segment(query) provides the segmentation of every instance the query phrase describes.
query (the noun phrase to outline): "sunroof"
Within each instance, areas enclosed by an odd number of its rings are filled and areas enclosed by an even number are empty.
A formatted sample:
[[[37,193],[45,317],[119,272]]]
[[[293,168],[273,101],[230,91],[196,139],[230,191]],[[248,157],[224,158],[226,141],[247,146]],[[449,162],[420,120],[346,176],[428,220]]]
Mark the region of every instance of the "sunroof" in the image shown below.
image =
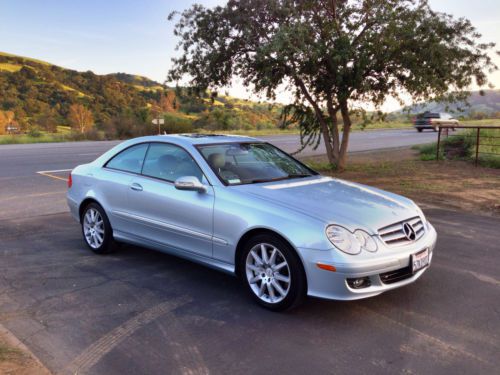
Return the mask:
[[[199,133],[195,133],[193,134],[179,134],[182,136],[192,138],[196,138],[213,137],[220,137],[225,135],[219,134],[209,134]]]

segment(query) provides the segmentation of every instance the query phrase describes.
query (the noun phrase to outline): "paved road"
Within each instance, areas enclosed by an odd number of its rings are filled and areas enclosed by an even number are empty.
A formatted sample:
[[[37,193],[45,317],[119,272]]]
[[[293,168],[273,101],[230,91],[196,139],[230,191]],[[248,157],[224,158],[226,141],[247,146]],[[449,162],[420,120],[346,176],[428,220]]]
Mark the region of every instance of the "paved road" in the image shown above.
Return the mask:
[[[128,245],[110,256],[95,256],[85,249],[78,227],[66,213],[0,220],[0,321],[26,344],[56,374],[227,374],[244,373],[429,374],[496,374],[500,365],[500,330],[499,325],[500,263],[497,233],[500,220],[430,208],[425,212],[436,226],[440,235],[432,268],[415,284],[370,299],[353,302],[340,302],[309,299],[303,307],[285,314],[271,313],[256,306],[233,277],[163,254]]]

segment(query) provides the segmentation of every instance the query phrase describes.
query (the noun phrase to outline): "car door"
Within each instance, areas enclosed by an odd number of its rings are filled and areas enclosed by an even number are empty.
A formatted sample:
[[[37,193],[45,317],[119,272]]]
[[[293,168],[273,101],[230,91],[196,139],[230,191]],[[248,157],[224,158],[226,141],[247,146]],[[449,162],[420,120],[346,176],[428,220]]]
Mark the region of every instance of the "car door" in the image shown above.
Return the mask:
[[[212,256],[213,211],[214,201],[214,195],[213,188],[209,185],[198,165],[187,151],[176,145],[158,142],[150,144],[140,176],[136,176],[132,179],[128,193],[128,206],[129,214],[135,219],[136,223],[133,235],[170,247],[208,257]],[[184,176],[195,176],[207,186],[206,192],[188,191],[176,189],[174,183],[176,179]]]
[[[116,235],[120,232],[127,233],[132,230],[134,224],[125,214],[128,210],[128,194],[133,177],[141,172],[144,159],[149,146],[148,142],[131,146],[120,152],[110,159],[99,172],[98,176],[94,176],[99,186],[97,190],[101,193],[100,202],[106,211],[112,227]]]

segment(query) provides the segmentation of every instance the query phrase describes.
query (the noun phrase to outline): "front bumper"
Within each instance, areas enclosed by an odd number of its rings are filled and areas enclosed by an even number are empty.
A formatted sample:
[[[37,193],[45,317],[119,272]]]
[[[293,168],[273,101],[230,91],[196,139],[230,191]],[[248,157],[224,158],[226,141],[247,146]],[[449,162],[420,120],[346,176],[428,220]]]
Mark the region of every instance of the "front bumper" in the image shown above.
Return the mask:
[[[322,250],[298,249],[306,271],[308,284],[308,295],[321,298],[340,300],[352,300],[370,297],[414,282],[426,271],[428,267],[420,270],[413,274],[410,269],[410,256],[428,248],[429,250],[429,267],[431,263],[437,238],[437,234],[432,225],[428,223],[428,228],[425,235],[417,241],[408,246],[391,248],[380,246],[378,251],[373,254],[345,255],[338,250],[334,249],[326,251]],[[370,286],[356,289],[349,286],[347,279],[361,278],[366,276],[370,282]],[[334,272],[318,268],[318,263],[335,267],[336,271]]]

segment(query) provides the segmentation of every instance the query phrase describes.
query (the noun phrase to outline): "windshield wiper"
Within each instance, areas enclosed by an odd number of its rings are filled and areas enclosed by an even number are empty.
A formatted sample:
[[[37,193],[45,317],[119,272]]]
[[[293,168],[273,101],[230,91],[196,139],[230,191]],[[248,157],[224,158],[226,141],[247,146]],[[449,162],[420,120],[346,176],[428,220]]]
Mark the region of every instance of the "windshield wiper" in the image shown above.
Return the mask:
[[[281,180],[288,179],[288,176],[284,176],[280,177],[267,179],[263,178],[250,180],[249,183],[253,184],[254,183],[259,183],[270,182],[277,181]]]
[[[290,174],[286,177],[289,178],[301,178],[313,176],[312,174]]]
[[[286,176],[277,177],[275,178],[265,179],[263,178],[250,180],[249,183],[253,184],[254,183],[258,183],[271,182],[289,179],[294,178],[301,178],[313,176],[310,174],[290,174]]]

